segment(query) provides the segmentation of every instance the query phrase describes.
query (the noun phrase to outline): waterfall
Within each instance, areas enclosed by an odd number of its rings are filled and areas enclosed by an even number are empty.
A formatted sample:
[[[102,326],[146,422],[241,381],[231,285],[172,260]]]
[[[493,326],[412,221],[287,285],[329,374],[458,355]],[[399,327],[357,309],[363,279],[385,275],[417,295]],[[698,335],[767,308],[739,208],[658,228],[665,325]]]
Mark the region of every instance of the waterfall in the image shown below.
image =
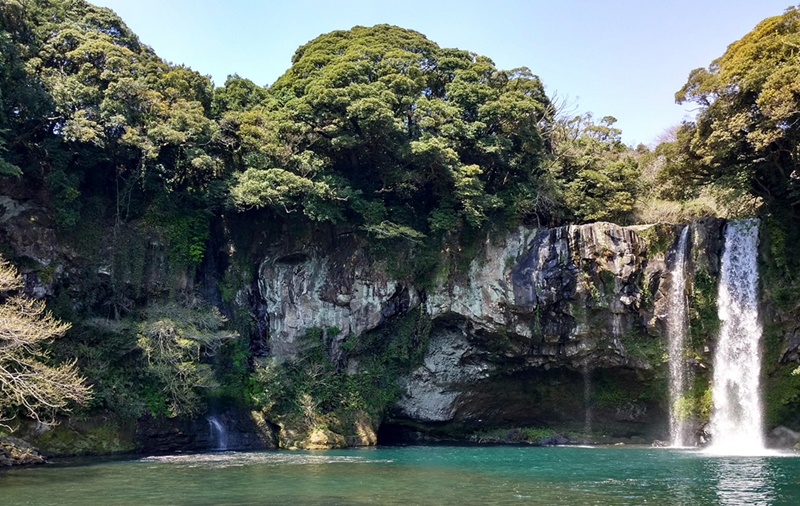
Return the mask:
[[[210,439],[214,444],[213,450],[227,450],[228,446],[228,442],[227,433],[223,424],[214,416],[207,417],[209,429]]]
[[[721,326],[714,358],[712,391],[713,409],[710,422],[712,441],[710,451],[715,453],[741,455],[763,453],[764,443],[760,388],[761,353],[759,344],[762,332],[757,307],[758,274],[757,269],[758,219],[728,222],[725,232],[725,245],[722,260],[717,303]]]
[[[689,444],[685,417],[679,414],[680,400],[685,391],[687,380],[687,370],[685,365],[684,342],[687,331],[687,304],[685,292],[686,278],[686,261],[688,241],[690,226],[685,226],[680,235],[671,271],[672,279],[668,296],[668,309],[665,321],[668,341],[669,384],[670,404],[669,417],[670,445],[680,447]]]

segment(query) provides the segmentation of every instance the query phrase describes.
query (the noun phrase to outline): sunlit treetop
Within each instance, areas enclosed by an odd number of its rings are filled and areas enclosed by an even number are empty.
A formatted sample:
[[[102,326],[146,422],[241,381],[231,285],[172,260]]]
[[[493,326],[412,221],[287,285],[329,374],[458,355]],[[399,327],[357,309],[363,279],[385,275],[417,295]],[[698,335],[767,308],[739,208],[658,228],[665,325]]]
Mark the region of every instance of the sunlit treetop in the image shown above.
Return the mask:
[[[692,70],[686,85],[675,95],[679,104],[690,100],[702,106],[696,123],[688,125],[682,134],[693,172],[705,178],[727,177],[751,186],[753,192],[769,201],[780,201],[795,206],[800,205],[800,150],[800,32],[800,11],[793,6],[782,15],[765,19],[741,39],[731,44],[725,53],[708,67]]]
[[[314,218],[336,220],[341,215],[354,215],[373,231],[399,223],[418,231],[458,229],[463,226],[479,227],[489,216],[502,214],[520,219],[535,211],[530,204],[536,191],[545,149],[540,126],[550,120],[549,102],[539,79],[526,69],[498,70],[490,59],[462,50],[441,48],[420,33],[386,24],[324,34],[296,50],[291,68],[269,89],[273,100],[264,100],[265,113],[241,118],[244,143],[247,136],[274,140],[266,144],[251,143],[261,156],[244,156],[250,163],[238,183],[251,188],[255,179],[285,182],[290,177],[309,179],[314,185],[295,181],[292,188],[314,188],[315,208],[319,212],[321,195],[332,189],[325,200],[330,208]],[[252,191],[246,197],[233,189],[237,204],[245,208],[272,205]],[[266,178],[254,171],[288,170],[293,175]],[[304,208],[302,193],[294,201],[280,203],[287,208]]]

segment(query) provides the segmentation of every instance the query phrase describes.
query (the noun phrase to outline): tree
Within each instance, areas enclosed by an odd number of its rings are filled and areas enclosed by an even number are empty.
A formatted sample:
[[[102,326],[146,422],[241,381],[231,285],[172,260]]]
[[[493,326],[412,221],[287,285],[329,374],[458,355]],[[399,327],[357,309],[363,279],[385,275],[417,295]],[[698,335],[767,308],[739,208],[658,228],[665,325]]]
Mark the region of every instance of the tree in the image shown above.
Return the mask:
[[[456,231],[467,226],[476,230],[492,217],[522,219],[529,215],[542,171],[541,161],[546,150],[539,126],[548,120],[549,103],[540,80],[526,69],[498,70],[488,58],[462,50],[441,48],[420,33],[387,24],[323,34],[295,51],[292,67],[269,88],[269,97],[247,83],[232,78],[217,103],[236,110],[256,99],[253,107],[235,115],[238,130],[242,176],[235,179],[232,193],[239,208],[266,207],[279,211],[299,209],[311,219],[334,221],[345,219],[390,237],[392,230],[427,232]],[[290,192],[291,203],[275,197],[285,186]],[[235,117],[219,110],[225,119]]]
[[[58,411],[68,411],[70,403],[84,404],[89,399],[91,391],[79,373],[74,361],[59,365],[50,365],[50,355],[43,346],[48,342],[63,335],[70,327],[69,323],[61,322],[45,310],[43,302],[30,299],[16,293],[22,285],[21,277],[16,269],[0,256],[0,425],[13,420],[19,412],[37,420],[51,420]]]
[[[550,133],[553,161],[552,170],[560,187],[567,217],[581,222],[603,220],[618,221],[633,208],[640,174],[635,152],[621,142],[621,130],[613,126],[617,120],[610,116],[603,117],[598,123],[594,121],[591,114],[584,114],[569,119],[563,118],[557,121]]]
[[[93,198],[116,199],[116,220],[123,221],[130,217],[130,208],[142,210],[160,194],[178,191],[202,198],[208,191],[208,186],[222,175],[223,167],[216,148],[217,124],[212,118],[213,86],[210,79],[184,66],[168,64],[140,41],[110,9],[92,6],[82,0],[22,2],[3,0],[0,10],[0,162],[0,175],[23,175],[28,183],[45,181],[58,224],[65,228],[77,225],[83,203]]]
[[[213,355],[226,340],[237,338],[239,334],[221,329],[227,320],[216,308],[201,307],[187,308],[176,305],[164,305],[150,308],[145,313],[145,320],[137,326],[137,345],[143,352],[146,362],[145,372],[157,386],[158,406],[150,406],[169,416],[198,414],[204,407],[200,390],[218,387],[212,367],[201,360]]]
[[[685,154],[685,162],[671,169],[676,177],[702,182],[725,180],[732,185],[746,188],[770,205],[778,205],[797,214],[800,209],[800,91],[800,10],[791,6],[783,15],[767,18],[741,39],[731,44],[723,55],[706,68],[699,68],[692,71],[687,82],[676,95],[677,103],[696,102],[700,108],[696,121],[684,124],[678,136],[682,150]]]

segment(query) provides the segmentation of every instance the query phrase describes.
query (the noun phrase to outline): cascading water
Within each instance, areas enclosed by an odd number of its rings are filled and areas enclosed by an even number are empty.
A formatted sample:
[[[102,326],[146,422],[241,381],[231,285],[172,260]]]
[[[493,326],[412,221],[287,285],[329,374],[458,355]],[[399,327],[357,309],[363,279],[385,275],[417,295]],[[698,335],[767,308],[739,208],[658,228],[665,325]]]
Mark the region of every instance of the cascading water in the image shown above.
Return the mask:
[[[760,351],[761,325],[759,320],[757,299],[758,279],[757,264],[758,220],[750,219],[728,223],[725,233],[725,246],[722,259],[717,302],[721,327],[714,358],[714,368],[712,390],[713,409],[710,422],[712,441],[710,452],[733,455],[759,454],[764,452],[764,443],[760,388],[761,355]]]
[[[207,419],[209,427],[210,437],[211,441],[213,441],[215,445],[213,449],[216,450],[226,450],[228,447],[227,433],[223,424],[214,416],[209,416]]]
[[[690,227],[686,225],[681,233],[678,243],[671,272],[672,276],[672,281],[668,297],[668,312],[666,316],[666,327],[668,339],[669,381],[670,407],[669,415],[670,445],[676,447],[681,447],[689,444],[686,420],[679,412],[680,400],[684,393],[687,382],[687,369],[685,365],[684,343],[687,330],[687,306],[685,290],[686,280],[686,264],[687,250]]]

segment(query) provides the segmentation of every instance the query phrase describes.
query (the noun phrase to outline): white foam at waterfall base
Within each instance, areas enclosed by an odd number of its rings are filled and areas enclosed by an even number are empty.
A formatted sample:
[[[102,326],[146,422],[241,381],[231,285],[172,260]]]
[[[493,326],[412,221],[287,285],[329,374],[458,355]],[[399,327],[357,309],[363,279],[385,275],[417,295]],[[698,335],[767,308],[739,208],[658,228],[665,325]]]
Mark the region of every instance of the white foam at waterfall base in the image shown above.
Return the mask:
[[[761,356],[760,341],[762,332],[758,311],[758,273],[757,269],[758,219],[728,222],[725,233],[725,245],[722,259],[717,304],[721,326],[715,352],[712,386],[713,409],[711,414],[710,429],[712,440],[707,452],[722,455],[765,455],[760,384]]]
[[[670,436],[670,446],[675,447],[683,447],[688,444],[687,424],[685,419],[679,411],[679,403],[684,393],[687,376],[685,361],[684,343],[687,330],[687,318],[685,289],[686,281],[686,256],[690,227],[686,226],[682,231],[679,239],[671,272],[672,278],[668,298],[668,310],[665,321],[668,338],[669,378],[670,407],[669,414]]]

